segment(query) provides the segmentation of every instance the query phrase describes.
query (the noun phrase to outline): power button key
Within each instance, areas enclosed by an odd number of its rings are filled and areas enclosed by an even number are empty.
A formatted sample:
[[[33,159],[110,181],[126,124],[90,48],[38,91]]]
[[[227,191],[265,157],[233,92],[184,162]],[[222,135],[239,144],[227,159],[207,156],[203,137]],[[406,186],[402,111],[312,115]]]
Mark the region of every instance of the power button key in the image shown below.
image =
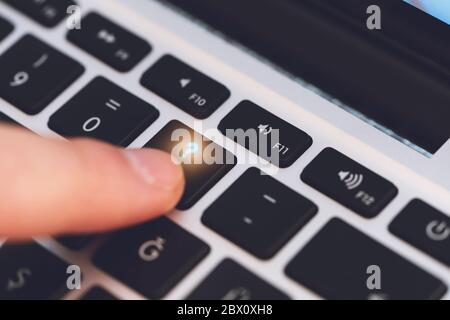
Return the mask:
[[[416,199],[409,203],[403,211],[394,219],[389,228],[392,233],[421,250],[439,260],[450,267],[450,219],[448,216],[420,200]]]

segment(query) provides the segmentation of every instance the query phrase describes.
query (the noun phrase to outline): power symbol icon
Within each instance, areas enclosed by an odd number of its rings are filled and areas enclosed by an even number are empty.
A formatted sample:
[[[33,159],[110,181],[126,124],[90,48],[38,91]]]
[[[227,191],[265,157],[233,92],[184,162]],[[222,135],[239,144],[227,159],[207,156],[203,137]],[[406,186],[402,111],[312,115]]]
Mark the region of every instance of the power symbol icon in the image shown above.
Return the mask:
[[[450,237],[450,226],[448,226],[446,222],[442,222],[435,220],[434,220],[427,225],[426,229],[426,233],[429,238],[435,241],[443,241]]]

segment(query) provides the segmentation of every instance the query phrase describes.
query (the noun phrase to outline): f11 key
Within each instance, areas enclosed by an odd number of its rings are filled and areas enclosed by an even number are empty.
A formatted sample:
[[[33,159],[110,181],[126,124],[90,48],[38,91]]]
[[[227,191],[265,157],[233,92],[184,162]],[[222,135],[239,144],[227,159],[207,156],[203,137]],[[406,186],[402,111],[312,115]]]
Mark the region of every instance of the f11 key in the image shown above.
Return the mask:
[[[306,168],[300,177],[304,182],[355,212],[366,218],[372,218],[376,216],[394,199],[399,190],[392,183],[358,163],[339,152],[331,148],[327,148],[320,153]]]
[[[290,167],[313,143],[312,139],[308,134],[250,101],[243,101],[222,120],[219,125],[219,130],[226,136],[266,160],[282,168]]]

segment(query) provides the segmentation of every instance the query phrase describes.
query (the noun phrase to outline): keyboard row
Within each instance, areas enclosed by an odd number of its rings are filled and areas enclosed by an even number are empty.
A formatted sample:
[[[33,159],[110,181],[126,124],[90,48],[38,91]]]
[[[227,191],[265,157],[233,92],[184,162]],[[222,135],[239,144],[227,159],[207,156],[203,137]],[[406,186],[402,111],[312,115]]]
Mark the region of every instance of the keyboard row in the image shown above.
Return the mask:
[[[48,125],[50,129],[67,138],[84,136],[101,140],[116,145],[126,147],[133,141],[160,116],[158,110],[153,106],[103,77],[97,77],[50,117]],[[31,35],[26,35],[0,57],[0,69],[4,71],[0,76],[0,97],[28,114],[35,114],[41,111],[83,73],[84,68],[77,62]],[[226,137],[235,141],[265,159],[282,168],[292,165],[312,144],[312,138],[301,130],[250,101],[243,101],[220,122],[218,128]],[[323,156],[318,166],[310,166],[302,176],[302,180],[361,215],[368,218],[378,215],[397,193],[396,187],[381,177],[342,155],[339,159]],[[208,106],[213,102],[216,109],[229,95],[228,89],[170,55],[164,56],[143,75],[142,84],[185,110],[211,110]],[[217,170],[221,172],[223,167],[217,166],[213,171]],[[187,203],[184,207],[188,208],[192,205]],[[211,99],[216,91],[216,99]],[[227,93],[220,94],[225,89]]]
[[[83,66],[76,61],[32,36],[27,35],[3,55],[0,65],[5,71],[2,81],[2,97],[25,113],[32,115],[40,112],[84,72]],[[208,117],[229,98],[230,92],[226,87],[172,56],[166,55],[161,59],[144,74],[141,80],[142,85],[196,118],[203,119]],[[70,30],[67,35],[68,41],[118,71],[123,72],[129,71],[145,58],[151,51],[151,46],[145,41],[120,26],[98,14],[93,12],[85,16],[81,23],[83,28]],[[0,17],[0,38],[11,31],[11,25]],[[27,97],[23,98],[24,93]]]
[[[332,218],[286,266],[285,272],[288,277],[325,299],[370,299],[374,300],[407,299],[440,299],[448,290],[444,283],[340,219]],[[127,285],[146,298],[159,299],[165,296],[208,255],[210,249],[206,243],[189,233],[166,217],[142,225],[114,233],[94,254],[93,262],[98,268]],[[0,299],[55,299],[63,297],[68,291],[68,264],[37,244],[21,245],[6,243],[0,250]],[[276,300],[291,298],[276,287],[231,259],[226,258],[185,298],[197,300]],[[238,224],[239,232],[246,231],[251,239],[258,237],[256,230],[266,223],[265,218],[245,217]],[[96,288],[86,294],[82,299],[114,299],[113,295],[100,288]],[[381,288],[367,284],[373,271],[379,268],[383,284]],[[270,229],[278,230],[277,219],[273,219],[274,226]],[[305,216],[300,225],[309,218]],[[283,215],[284,211],[278,211],[278,215]],[[300,227],[297,220],[296,225],[293,229]],[[274,237],[275,232],[268,236]]]

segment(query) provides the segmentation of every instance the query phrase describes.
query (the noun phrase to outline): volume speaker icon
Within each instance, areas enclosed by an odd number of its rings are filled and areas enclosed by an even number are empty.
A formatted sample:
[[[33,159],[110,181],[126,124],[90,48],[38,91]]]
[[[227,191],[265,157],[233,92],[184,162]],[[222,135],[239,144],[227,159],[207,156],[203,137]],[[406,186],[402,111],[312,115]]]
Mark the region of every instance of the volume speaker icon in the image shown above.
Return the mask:
[[[359,187],[362,183],[364,179],[364,176],[360,174],[354,174],[347,171],[341,171],[339,174],[340,180],[344,182],[348,190],[353,190]]]

